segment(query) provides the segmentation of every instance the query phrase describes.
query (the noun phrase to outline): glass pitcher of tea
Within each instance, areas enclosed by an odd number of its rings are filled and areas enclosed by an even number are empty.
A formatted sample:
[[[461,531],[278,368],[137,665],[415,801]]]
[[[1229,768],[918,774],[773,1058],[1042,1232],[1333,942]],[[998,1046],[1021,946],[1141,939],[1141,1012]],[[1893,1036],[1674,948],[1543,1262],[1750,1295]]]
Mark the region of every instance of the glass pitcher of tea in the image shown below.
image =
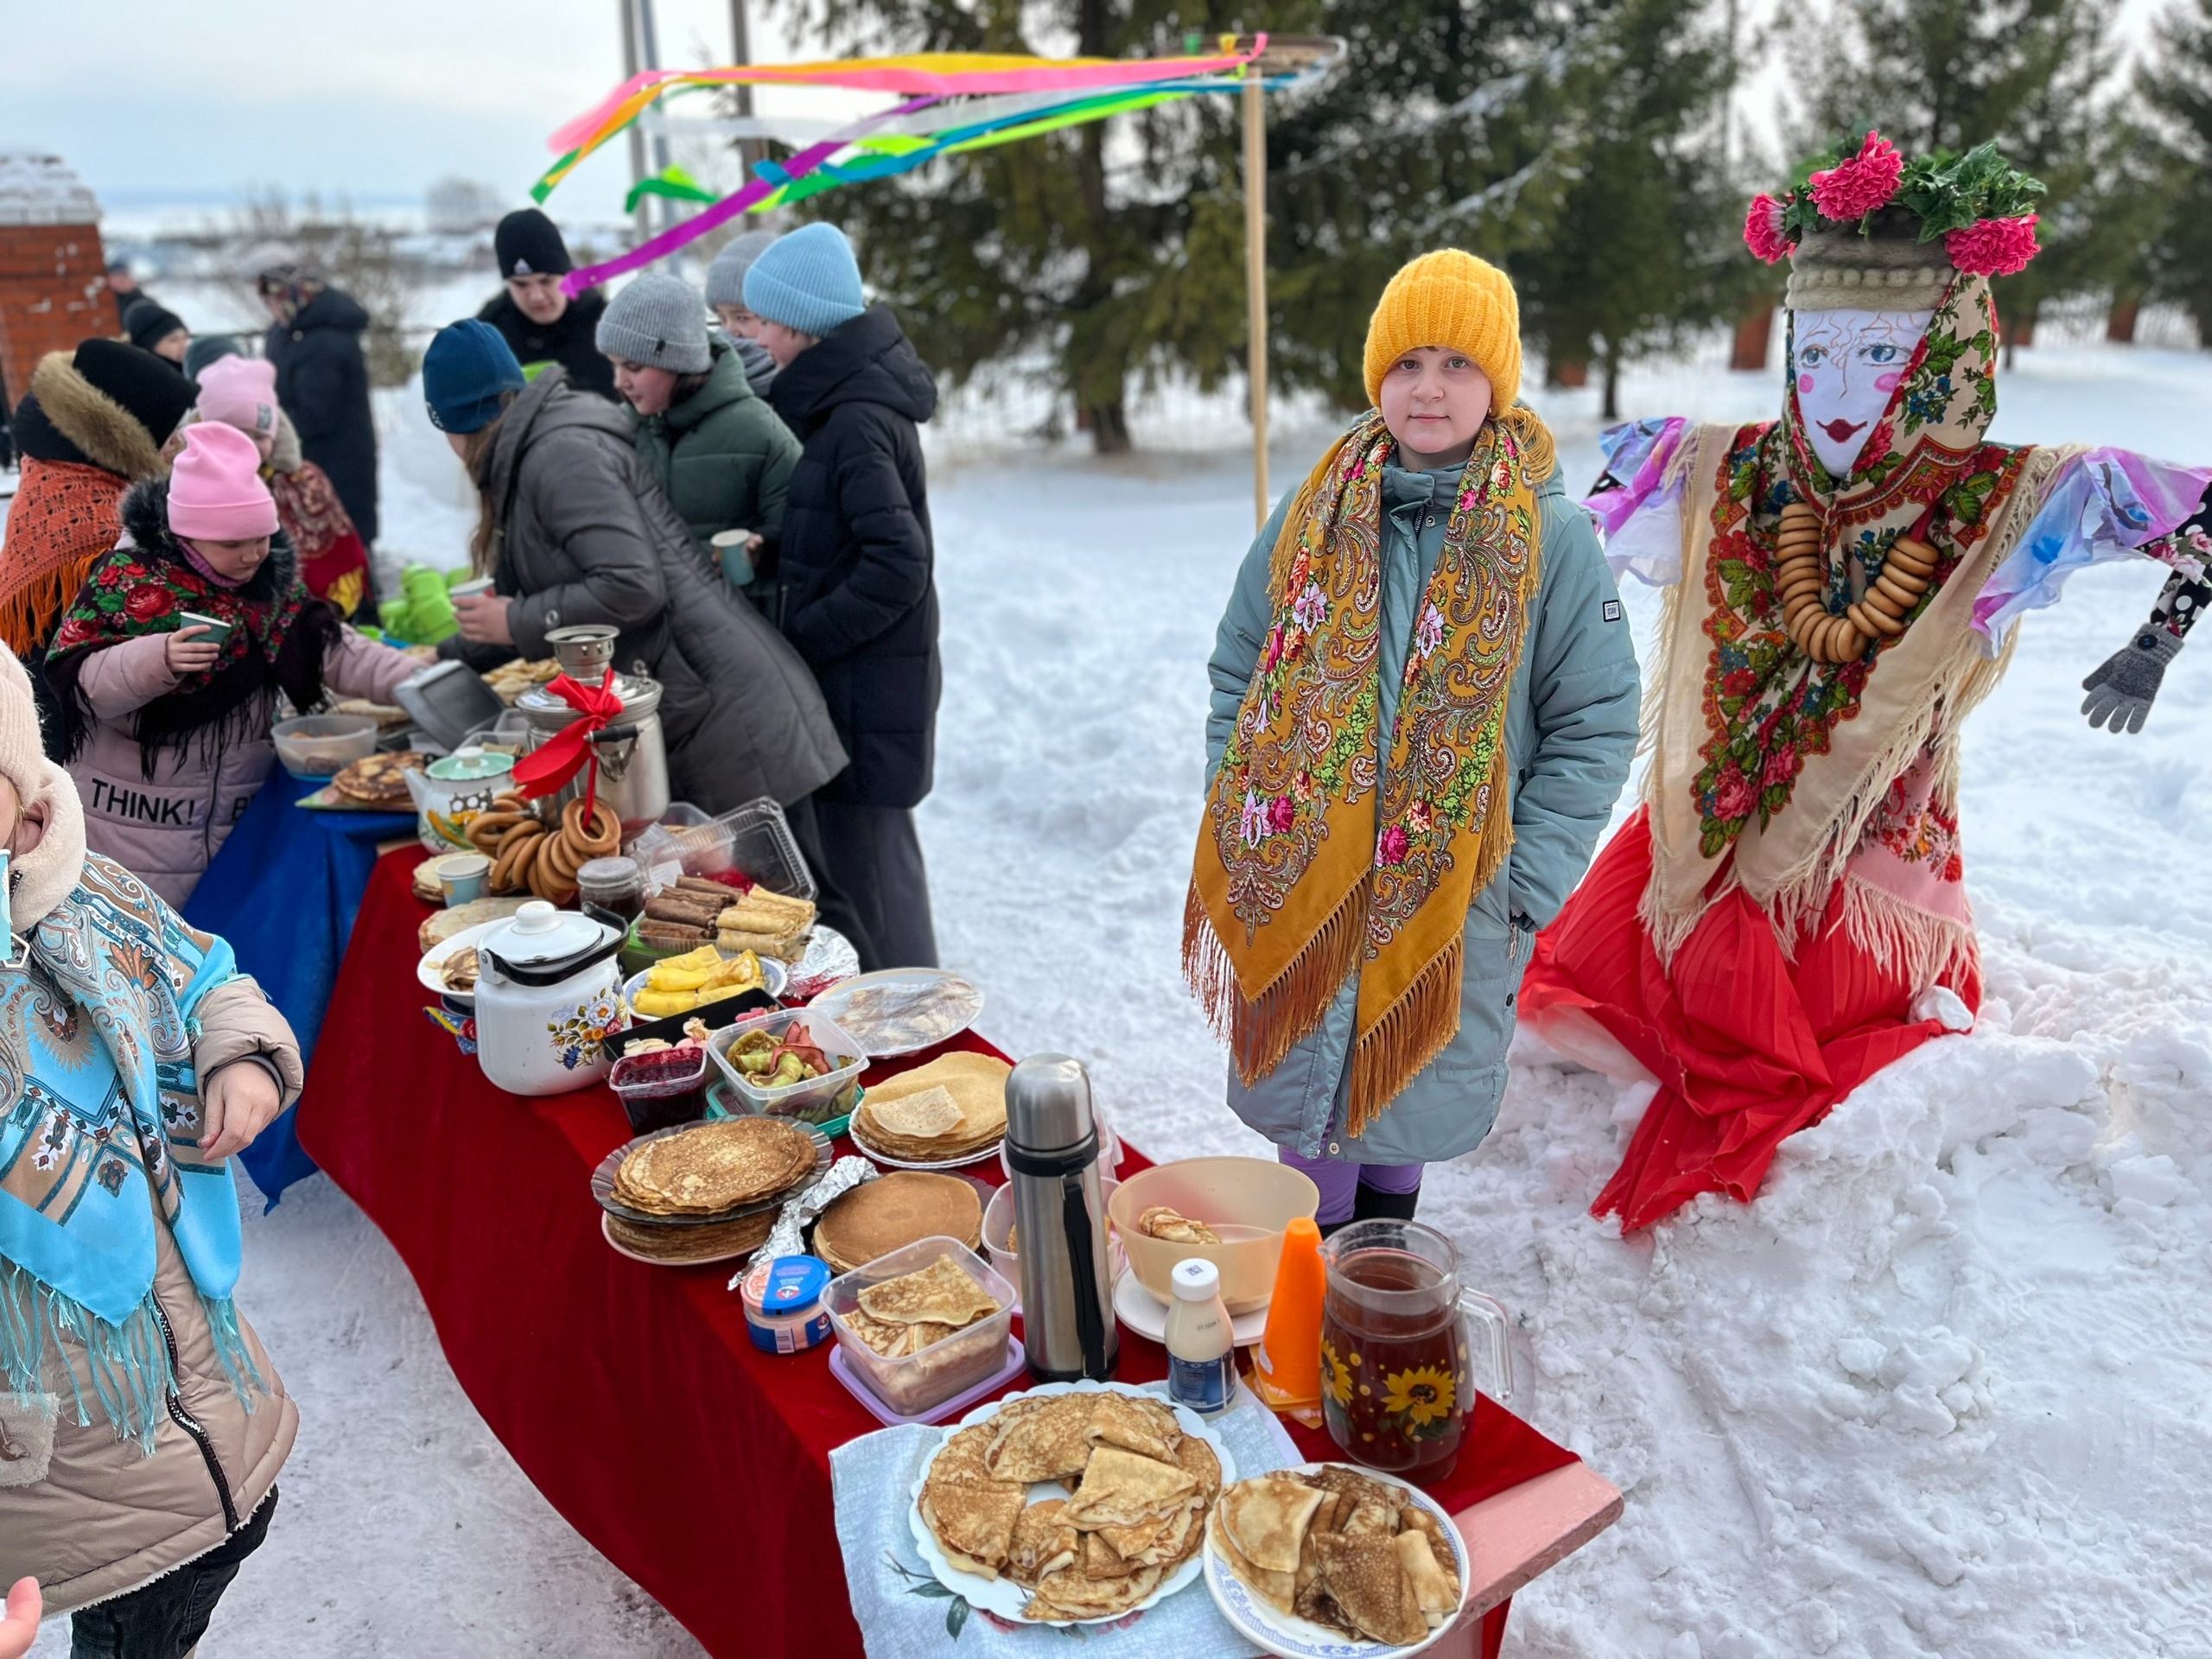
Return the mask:
[[[1327,1283],[1321,1335],[1321,1377],[1324,1415],[1332,1438],[1351,1459],[1375,1469],[1403,1474],[1419,1484],[1452,1473],[1478,1386],[1502,1405],[1512,1400],[1508,1314],[1494,1299],[1462,1287],[1457,1249],[1435,1229],[1408,1220],[1376,1219],[1345,1226],[1323,1245]],[[1488,1375],[1478,1377],[1478,1353]]]

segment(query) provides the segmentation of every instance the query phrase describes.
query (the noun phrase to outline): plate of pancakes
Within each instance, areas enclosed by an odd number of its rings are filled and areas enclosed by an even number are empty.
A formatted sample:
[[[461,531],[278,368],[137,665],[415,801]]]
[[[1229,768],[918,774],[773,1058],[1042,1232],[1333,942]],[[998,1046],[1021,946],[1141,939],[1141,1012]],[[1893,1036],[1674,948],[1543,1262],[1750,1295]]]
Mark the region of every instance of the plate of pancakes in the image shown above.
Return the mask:
[[[1183,1588],[1201,1574],[1206,1524],[1220,1493],[1236,1478],[1233,1458],[1197,1414],[1166,1401],[1164,1383],[1144,1389],[1087,1381],[1044,1385],[985,1404],[948,1428],[915,1479],[909,1523],[924,1561],[944,1587],[1004,1619],[1026,1624],[1075,1624],[1121,1618]]]
[[[994,1056],[963,1051],[949,1053],[888,1079],[869,1082],[865,1098],[855,1109],[847,1130],[857,1147],[874,1161],[894,1168],[912,1170],[943,1169],[985,1161],[996,1154],[1006,1130],[1005,1088],[1012,1065]]]
[[[431,757],[419,751],[406,750],[394,753],[373,753],[343,767],[332,780],[336,792],[353,804],[396,810],[414,810],[405,773],[426,767]]]
[[[1427,1649],[1456,1622],[1465,1602],[1469,1568],[1465,1544],[1448,1513],[1418,1489],[1344,1463],[1306,1463],[1226,1485],[1210,1518],[1202,1560],[1208,1587],[1222,1615],[1240,1635],[1281,1659],[1402,1659]]]
[[[831,1142],[817,1128],[787,1119],[747,1116],[679,1125],[630,1141],[604,1158],[591,1177],[592,1192],[603,1210],[602,1233],[617,1250],[638,1259],[673,1265],[724,1261],[749,1253],[764,1241],[784,1203],[817,1180],[831,1162]]]
[[[853,1271],[925,1238],[940,1236],[955,1239],[981,1255],[982,1215],[988,1189],[970,1177],[899,1170],[867,1181],[835,1198],[815,1224],[813,1252],[839,1274]]]

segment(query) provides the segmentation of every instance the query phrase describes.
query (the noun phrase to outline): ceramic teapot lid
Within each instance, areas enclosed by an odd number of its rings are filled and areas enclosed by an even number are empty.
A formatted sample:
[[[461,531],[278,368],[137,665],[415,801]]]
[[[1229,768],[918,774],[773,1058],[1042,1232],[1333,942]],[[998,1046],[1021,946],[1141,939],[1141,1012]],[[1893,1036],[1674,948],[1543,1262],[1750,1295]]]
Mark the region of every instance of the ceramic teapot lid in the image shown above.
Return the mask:
[[[561,911],[547,901],[532,899],[522,905],[512,920],[486,936],[480,950],[496,972],[520,985],[552,986],[614,954],[621,946],[623,933],[579,912]]]
[[[432,761],[426,769],[429,776],[442,782],[480,781],[506,775],[512,771],[513,756],[489,752],[479,747],[466,747]]]

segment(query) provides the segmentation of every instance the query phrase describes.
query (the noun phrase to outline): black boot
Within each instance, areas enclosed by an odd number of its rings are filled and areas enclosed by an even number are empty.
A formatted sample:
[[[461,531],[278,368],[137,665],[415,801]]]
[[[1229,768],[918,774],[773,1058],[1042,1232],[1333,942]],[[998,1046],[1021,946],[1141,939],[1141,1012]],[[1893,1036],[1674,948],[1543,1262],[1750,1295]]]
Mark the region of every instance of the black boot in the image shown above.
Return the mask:
[[[1363,1181],[1357,1186],[1352,1222],[1386,1218],[1410,1221],[1414,1218],[1420,1198],[1419,1186],[1408,1193],[1396,1194],[1378,1191]]]

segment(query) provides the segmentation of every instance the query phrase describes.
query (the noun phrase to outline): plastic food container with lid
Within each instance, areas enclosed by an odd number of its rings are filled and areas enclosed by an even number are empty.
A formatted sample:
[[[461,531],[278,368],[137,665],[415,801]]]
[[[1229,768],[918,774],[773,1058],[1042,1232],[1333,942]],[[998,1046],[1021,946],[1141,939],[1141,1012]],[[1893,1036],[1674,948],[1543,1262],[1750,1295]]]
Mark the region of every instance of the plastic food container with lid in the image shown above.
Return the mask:
[[[841,1348],[843,1363],[876,1397],[902,1417],[919,1417],[993,1376],[1005,1366],[1013,1313],[1019,1297],[1016,1287],[960,1242],[942,1236],[918,1241],[831,1281],[823,1298]],[[998,1311],[911,1355],[887,1359],[862,1342],[845,1321],[859,1304],[860,1293],[872,1286],[926,1268],[948,1255],[1000,1305]]]
[[[824,1122],[850,1113],[868,1062],[859,1045],[825,1016],[803,1008],[759,1013],[712,1034],[709,1040],[709,1054],[741,1097],[761,1115],[792,1117],[811,1122]],[[779,1086],[766,1087],[744,1071],[730,1056],[730,1048],[743,1037],[762,1031],[779,1039],[810,1042],[830,1058],[850,1060],[822,1077]]]
[[[785,1354],[800,1352],[829,1341],[833,1326],[823,1299],[832,1280],[828,1264],[812,1255],[794,1255],[755,1262],[741,1283],[741,1296],[748,1334],[754,1345],[766,1352]]]
[[[290,775],[303,781],[327,781],[346,766],[374,753],[379,735],[376,720],[362,715],[319,715],[297,717],[276,723],[270,734],[280,761]]]
[[[626,1053],[613,1062],[608,1084],[621,1100],[634,1133],[643,1135],[702,1116],[709,1076],[709,1063],[705,1049],[680,1046],[637,1054]]]

